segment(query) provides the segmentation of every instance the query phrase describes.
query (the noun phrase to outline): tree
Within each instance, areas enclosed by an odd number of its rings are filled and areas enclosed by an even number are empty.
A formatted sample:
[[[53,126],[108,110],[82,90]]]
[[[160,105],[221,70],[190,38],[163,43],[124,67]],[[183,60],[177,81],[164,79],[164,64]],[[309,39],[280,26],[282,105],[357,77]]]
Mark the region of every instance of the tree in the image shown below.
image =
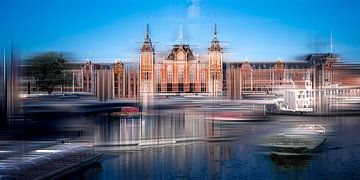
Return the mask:
[[[33,57],[29,60],[30,69],[30,74],[35,80],[36,85],[38,86],[40,91],[47,91],[50,95],[54,89],[57,85],[63,85],[64,81],[64,66],[66,62],[66,61],[61,53],[53,52],[48,52],[50,53],[45,53],[37,55]]]

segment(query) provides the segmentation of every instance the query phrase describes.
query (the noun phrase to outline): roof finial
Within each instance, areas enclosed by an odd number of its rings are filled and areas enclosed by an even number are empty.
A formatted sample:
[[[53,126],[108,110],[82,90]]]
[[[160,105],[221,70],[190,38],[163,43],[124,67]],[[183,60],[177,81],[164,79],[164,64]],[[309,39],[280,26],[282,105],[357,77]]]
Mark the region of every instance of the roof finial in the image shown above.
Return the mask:
[[[183,42],[183,27],[184,26],[180,25],[179,36],[179,40],[181,45]]]
[[[214,24],[214,36],[216,39],[217,35],[217,27],[215,22]]]
[[[149,24],[147,24],[146,29],[146,39],[149,39]]]
[[[330,38],[330,53],[334,52],[333,51],[333,42],[332,31],[331,29]]]

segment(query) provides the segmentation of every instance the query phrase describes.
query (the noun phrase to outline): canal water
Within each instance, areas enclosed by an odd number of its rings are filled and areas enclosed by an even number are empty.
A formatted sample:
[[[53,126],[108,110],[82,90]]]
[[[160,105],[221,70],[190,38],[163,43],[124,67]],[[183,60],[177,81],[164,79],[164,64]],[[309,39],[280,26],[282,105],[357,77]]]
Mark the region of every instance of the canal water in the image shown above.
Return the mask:
[[[125,118],[115,117],[110,120],[106,118],[99,118],[92,124],[92,139],[97,151],[104,153],[101,163],[97,164],[80,174],[81,177],[92,179],[220,179],[350,179],[360,179],[360,118],[355,116],[338,116],[326,117],[304,116],[287,116],[283,115],[271,116],[268,121],[244,122],[231,122],[215,121],[210,118],[211,113],[199,113],[194,110],[164,111],[150,114],[146,116],[135,118]],[[295,128],[302,124],[319,124],[326,128],[326,142],[315,152],[311,156],[293,157],[285,157],[273,156],[260,146],[265,138],[278,133],[285,132],[290,128]]]

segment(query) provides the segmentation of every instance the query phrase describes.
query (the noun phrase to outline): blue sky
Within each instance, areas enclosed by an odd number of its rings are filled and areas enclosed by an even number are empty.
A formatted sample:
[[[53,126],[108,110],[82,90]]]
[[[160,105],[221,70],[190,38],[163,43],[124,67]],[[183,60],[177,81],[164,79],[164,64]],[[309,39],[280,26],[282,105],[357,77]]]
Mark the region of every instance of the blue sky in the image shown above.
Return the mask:
[[[334,52],[341,54],[344,61],[360,61],[360,5],[360,1],[332,0],[291,0],[254,0],[248,1],[236,0],[232,1],[222,0],[149,0],[145,1],[135,0],[102,1],[78,0],[53,0],[49,1],[39,0],[6,0],[1,2],[1,22],[5,22],[0,30],[2,45],[8,45],[10,37],[13,37],[15,44],[19,49],[23,58],[42,51],[61,51],[72,52],[78,60],[92,59],[99,62],[111,62],[118,58],[124,61],[137,61],[140,46],[144,38],[146,22],[150,24],[152,39],[158,52],[168,51],[174,43],[178,42],[179,32],[183,31],[184,41],[192,46],[196,54],[205,53],[212,37],[214,21],[218,26],[218,35],[224,48],[224,61],[240,61],[246,58],[255,61],[264,61],[275,60],[279,57],[285,60],[292,60],[304,54],[315,52],[330,52],[330,36],[331,30],[333,35]]]

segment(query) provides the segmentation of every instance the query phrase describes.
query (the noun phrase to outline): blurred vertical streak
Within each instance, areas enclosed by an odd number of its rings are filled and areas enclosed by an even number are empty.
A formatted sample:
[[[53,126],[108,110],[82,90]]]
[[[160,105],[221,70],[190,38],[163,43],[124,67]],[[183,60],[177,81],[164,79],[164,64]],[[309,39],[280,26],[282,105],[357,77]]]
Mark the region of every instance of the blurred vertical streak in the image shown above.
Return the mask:
[[[3,50],[3,58],[1,66],[1,80],[0,84],[1,86],[0,91],[1,95],[0,99],[1,103],[1,119],[0,126],[2,127],[6,127],[11,124],[10,123],[12,118],[14,118],[14,115],[18,113],[18,90],[17,86],[18,70],[19,66],[18,65],[18,57],[14,49],[13,43],[11,40],[11,44],[10,53],[7,53],[7,51],[5,47]]]
[[[5,86],[6,82],[6,51],[4,47],[3,50],[3,54],[2,58],[3,58],[0,65],[1,68],[0,71],[1,72],[0,77],[1,81],[0,79],[0,110],[1,108],[0,115],[1,115],[0,126],[3,127],[6,125],[7,114],[6,113],[6,102],[5,100],[6,90]]]

